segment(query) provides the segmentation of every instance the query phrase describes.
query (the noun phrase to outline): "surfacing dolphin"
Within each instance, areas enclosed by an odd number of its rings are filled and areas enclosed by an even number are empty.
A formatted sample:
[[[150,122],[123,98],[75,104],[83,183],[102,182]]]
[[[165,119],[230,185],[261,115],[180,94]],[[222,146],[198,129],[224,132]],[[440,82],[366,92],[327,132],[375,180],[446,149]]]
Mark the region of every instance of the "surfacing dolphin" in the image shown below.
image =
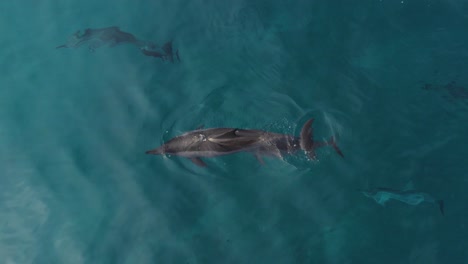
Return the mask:
[[[141,47],[149,46],[153,47],[154,45],[148,42],[143,41],[138,39],[133,35],[129,33],[121,31],[119,27],[113,26],[112,27],[100,28],[94,29],[88,28],[83,31],[79,30],[69,37],[68,41],[66,43],[56,47],[57,48],[76,48],[86,43],[90,43],[89,48],[92,52],[103,45],[108,45],[112,47],[122,43],[129,43]]]
[[[375,200],[380,205],[384,206],[386,202],[392,199],[397,200],[410,205],[418,205],[424,203],[437,204],[442,215],[444,215],[444,204],[443,200],[436,200],[430,195],[426,193],[413,190],[405,190],[403,191],[386,188],[377,188],[372,190],[366,191],[361,191],[365,196]]]
[[[291,154],[299,150],[303,150],[312,159],[316,159],[315,149],[324,146],[332,146],[339,155],[343,157],[343,154],[336,144],[333,138],[326,142],[317,142],[312,140],[312,130],[311,126],[314,119],[310,119],[304,124],[299,137],[291,135],[268,132],[269,131],[232,128],[219,128],[199,129],[185,133],[170,140],[161,146],[155,149],[147,151],[146,154],[151,154],[158,155],[169,154],[188,158],[195,164],[202,167],[206,166],[205,162],[201,160],[201,157],[213,157],[225,155],[243,151],[254,153],[258,160],[262,163],[261,155],[267,155],[276,156],[282,159],[282,154]]]

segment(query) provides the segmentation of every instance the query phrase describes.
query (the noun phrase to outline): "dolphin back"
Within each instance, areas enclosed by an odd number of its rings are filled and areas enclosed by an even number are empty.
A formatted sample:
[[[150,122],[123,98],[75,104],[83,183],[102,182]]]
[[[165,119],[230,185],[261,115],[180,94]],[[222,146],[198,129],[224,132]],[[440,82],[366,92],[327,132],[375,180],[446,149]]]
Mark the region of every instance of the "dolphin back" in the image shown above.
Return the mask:
[[[234,150],[235,149],[247,149],[252,147],[259,141],[263,131],[257,130],[253,130],[235,129],[236,128],[225,131],[227,129],[222,129],[218,132],[216,131],[212,134],[208,136],[208,141],[212,142],[222,147]]]

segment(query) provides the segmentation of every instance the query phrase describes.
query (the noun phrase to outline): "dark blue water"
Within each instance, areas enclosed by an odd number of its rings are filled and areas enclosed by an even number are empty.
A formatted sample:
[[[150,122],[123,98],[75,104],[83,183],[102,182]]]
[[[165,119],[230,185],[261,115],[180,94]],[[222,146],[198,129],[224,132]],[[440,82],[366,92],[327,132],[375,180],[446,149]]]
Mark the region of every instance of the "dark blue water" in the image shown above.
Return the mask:
[[[468,161],[468,64],[468,2],[455,0],[273,1],[121,1],[4,1],[0,3],[0,70],[0,263],[441,263],[468,263],[468,194]],[[324,140],[335,134],[345,157],[341,158],[330,147],[317,150],[318,161],[310,161],[301,153],[281,159],[267,157],[263,166],[249,152],[207,159],[208,168],[200,168],[183,158],[144,155],[145,151],[158,146],[173,137],[200,126],[252,128],[297,135],[308,118],[314,118],[314,139]],[[90,53],[85,46],[75,49],[54,49],[78,29],[116,26],[141,38],[160,44],[173,38],[174,48],[179,50],[181,62],[173,63],[145,56],[132,45],[104,47]],[[420,190],[445,201],[445,217],[431,204],[412,206],[392,200],[383,207],[356,190],[376,187]]]

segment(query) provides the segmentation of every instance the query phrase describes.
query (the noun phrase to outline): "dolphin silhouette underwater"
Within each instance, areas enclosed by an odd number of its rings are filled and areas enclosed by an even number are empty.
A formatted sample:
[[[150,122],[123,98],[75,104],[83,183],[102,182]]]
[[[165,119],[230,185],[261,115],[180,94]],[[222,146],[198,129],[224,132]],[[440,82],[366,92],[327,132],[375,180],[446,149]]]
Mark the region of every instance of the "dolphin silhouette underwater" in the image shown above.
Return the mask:
[[[397,200],[410,205],[418,205],[424,203],[437,204],[442,215],[444,215],[444,204],[443,200],[436,200],[430,195],[426,193],[413,190],[398,190],[386,188],[377,188],[372,190],[366,191],[361,191],[365,196],[375,200],[379,205],[385,206],[386,202],[392,199]]]
[[[164,44],[159,50],[157,50],[154,44],[153,46],[148,48],[147,46],[140,47],[141,52],[146,56],[149,56],[159,58],[163,60],[168,60],[173,63],[174,61],[174,54],[177,59],[180,63],[180,59],[179,54],[177,49],[174,53],[172,45],[172,41],[169,41]]]
[[[339,155],[343,157],[343,154],[337,146],[333,137],[329,141],[323,142],[312,141],[312,130],[311,126],[314,119],[309,119],[303,126],[299,138],[291,135],[276,133],[260,130],[243,129],[233,128],[217,128],[201,129],[190,131],[171,139],[161,146],[155,149],[147,151],[146,154],[162,155],[169,154],[188,158],[195,164],[202,167],[207,166],[201,157],[215,157],[244,151],[254,153],[259,162],[263,164],[262,155],[269,156],[275,156],[281,158],[284,153],[291,154],[299,150],[303,150],[312,159],[316,160],[315,149],[325,146],[332,146]]]
[[[63,48],[77,48],[86,43],[89,43],[89,50],[92,51],[104,45],[108,45],[112,47],[122,43],[129,43],[135,45],[139,47],[154,47],[154,44],[144,41],[137,39],[134,35],[120,30],[120,28],[115,26],[111,26],[113,27],[99,28],[94,29],[90,28],[85,29],[83,33],[79,30],[69,37],[67,43],[57,46],[56,49]]]

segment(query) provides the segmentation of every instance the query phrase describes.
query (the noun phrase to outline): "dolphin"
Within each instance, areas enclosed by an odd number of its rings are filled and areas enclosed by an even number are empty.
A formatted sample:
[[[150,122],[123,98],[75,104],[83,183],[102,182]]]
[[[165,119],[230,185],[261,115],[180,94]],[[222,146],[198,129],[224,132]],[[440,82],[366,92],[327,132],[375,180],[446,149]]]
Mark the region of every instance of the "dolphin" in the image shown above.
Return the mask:
[[[180,59],[178,49],[174,52],[172,44],[173,40],[167,42],[162,46],[160,51],[155,51],[153,46],[150,51],[147,47],[142,47],[140,48],[143,54],[147,56],[150,56],[160,58],[164,60],[167,59],[171,62],[173,63],[174,61],[174,54],[177,59],[180,63]]]
[[[162,155],[169,154],[188,158],[195,164],[202,167],[206,167],[206,163],[200,157],[215,157],[240,152],[249,152],[254,153],[258,160],[262,163],[261,155],[271,155],[281,158],[284,153],[291,154],[299,150],[303,150],[312,159],[316,159],[315,153],[315,149],[324,146],[331,145],[339,155],[343,157],[343,153],[336,145],[334,138],[327,142],[317,142],[312,140],[312,131],[311,126],[314,119],[310,119],[304,124],[299,137],[291,135],[276,133],[260,130],[232,128],[219,128],[199,129],[187,132],[170,140],[161,146],[152,150],[146,151],[146,154]]]
[[[167,59],[168,60],[173,63],[174,63],[174,56],[180,63],[180,59],[179,55],[178,50],[174,51],[176,52],[174,53],[172,45],[172,41],[170,41],[165,43],[162,47],[157,49],[154,45],[152,47],[144,46],[140,47],[141,52],[146,56],[150,56],[158,58],[161,58],[163,61]]]
[[[85,43],[90,43],[89,48],[92,52],[93,51],[103,45],[108,45],[112,47],[117,45],[121,43],[129,43],[135,45],[139,47],[149,46],[153,47],[154,45],[150,43],[137,39],[134,35],[120,30],[120,28],[116,26],[101,28],[94,29],[88,28],[83,31],[79,30],[69,37],[67,42],[63,44],[56,47],[57,49],[62,48],[75,48],[79,47]]]
[[[413,190],[397,190],[386,188],[377,188],[372,190],[366,191],[361,191],[365,196],[375,200],[380,205],[384,206],[386,202],[392,199],[411,205],[418,205],[424,203],[437,204],[442,215],[444,215],[444,204],[443,200],[436,200],[430,195],[426,193]]]

